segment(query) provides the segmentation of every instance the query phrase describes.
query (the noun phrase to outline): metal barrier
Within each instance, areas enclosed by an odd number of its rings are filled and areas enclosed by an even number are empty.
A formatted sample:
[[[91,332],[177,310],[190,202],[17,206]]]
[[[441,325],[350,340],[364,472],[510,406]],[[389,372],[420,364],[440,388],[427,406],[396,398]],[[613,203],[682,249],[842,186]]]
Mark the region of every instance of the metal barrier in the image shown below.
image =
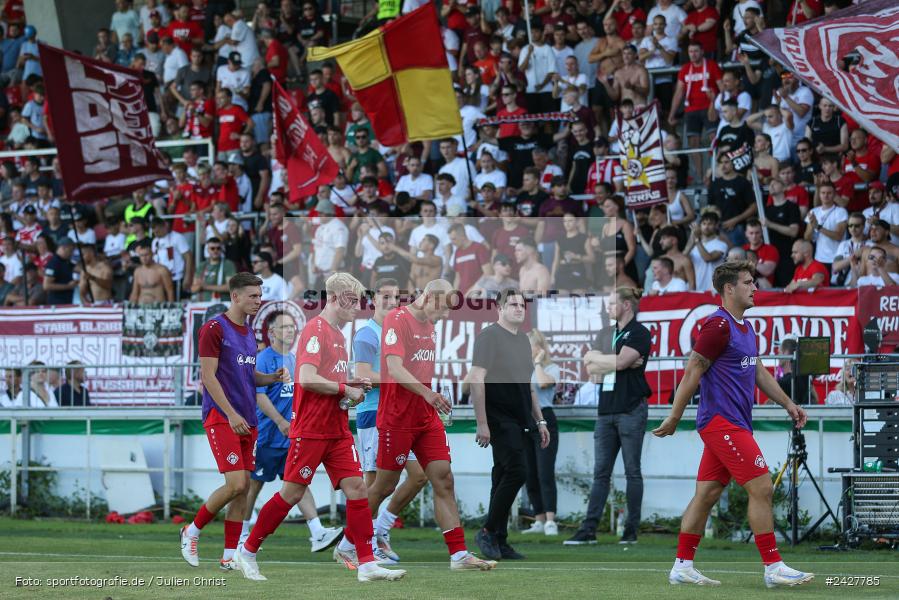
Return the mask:
[[[61,410],[35,409],[0,409],[0,420],[9,420],[10,446],[10,513],[16,515],[19,491],[18,476],[21,471],[24,494],[27,498],[27,473],[75,471],[86,473],[85,517],[91,519],[91,474],[97,471],[127,473],[163,473],[163,515],[167,521],[171,516],[171,502],[173,495],[183,494],[183,474],[190,472],[219,472],[213,468],[190,468],[184,466],[183,453],[184,422],[198,420],[198,407],[161,407],[157,408],[77,408]],[[96,420],[154,420],[163,422],[163,446],[162,467],[99,469],[91,464],[92,423]],[[30,422],[50,419],[64,421],[85,421],[86,444],[85,465],[76,467],[30,466]],[[817,428],[820,457],[818,480],[839,481],[837,477],[825,478],[823,459],[824,421],[843,421],[852,417],[851,407],[834,407],[812,406],[807,408],[810,425],[807,430],[810,437]],[[595,419],[596,407],[554,406],[559,421]],[[761,406],[755,408],[754,421],[784,421],[781,407]],[[474,412],[471,406],[456,406],[454,410],[454,421],[474,422]],[[663,420],[671,410],[666,406],[653,405],[649,409],[649,421]],[[645,475],[646,480],[693,480],[693,476]],[[578,477],[590,473],[586,467],[583,472],[559,471],[556,477]],[[490,472],[473,472],[457,471],[456,476],[490,477]],[[336,518],[337,492],[332,490],[330,502],[332,518]],[[683,417],[686,421],[696,418],[696,407],[688,407]],[[22,457],[18,452],[18,439],[21,435]]]

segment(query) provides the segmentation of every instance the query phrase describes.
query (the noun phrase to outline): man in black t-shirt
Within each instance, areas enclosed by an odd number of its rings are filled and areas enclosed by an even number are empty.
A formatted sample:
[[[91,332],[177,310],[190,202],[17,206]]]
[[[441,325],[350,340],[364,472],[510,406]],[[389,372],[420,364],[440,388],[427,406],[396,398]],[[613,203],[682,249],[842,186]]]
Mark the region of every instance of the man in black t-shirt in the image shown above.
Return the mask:
[[[793,243],[798,237],[802,221],[800,210],[797,204],[786,198],[784,184],[778,179],[773,179],[769,185],[770,198],[765,210],[765,218],[761,219],[762,225],[768,229],[770,244],[776,248],[781,257],[786,257],[791,253]],[[774,273],[774,287],[782,288],[789,284],[793,277],[795,266],[791,261],[782,259],[778,263]]]
[[[411,267],[410,262],[395,252],[393,244],[395,240],[394,235],[388,231],[383,231],[378,237],[378,248],[381,253],[372,266],[370,287],[374,290],[374,282],[383,279],[393,279],[399,282],[400,289],[410,289],[409,283]],[[371,234],[376,235],[377,230],[370,230]]]
[[[722,102],[722,119],[725,124],[719,130],[716,136],[716,145],[719,154],[729,153],[733,161],[733,166],[736,171],[743,174],[752,166],[755,134],[738,116],[738,105],[736,99],[731,98]]]
[[[636,541],[640,519],[643,490],[641,467],[641,452],[648,414],[647,398],[652,393],[645,377],[645,364],[650,352],[651,340],[649,330],[636,320],[639,298],[632,288],[620,288],[608,298],[609,315],[616,320],[616,326],[601,329],[593,348],[584,358],[588,374],[601,378],[600,398],[594,436],[595,450],[594,476],[586,516],[579,529],[564,545],[596,544],[596,529],[605,507],[610,487],[611,474],[620,449],[622,453],[626,476],[627,517],[621,543],[632,543]]]
[[[515,193],[522,185],[522,177],[526,168],[534,165],[532,151],[539,147],[547,148],[542,142],[536,131],[536,125],[532,122],[521,122],[518,127],[522,135],[499,139],[499,144],[501,149],[509,155],[508,168],[508,187],[511,193]]]
[[[570,173],[568,181],[569,188],[573,194],[584,194],[587,181],[587,173],[594,161],[593,142],[589,136],[586,124],[582,122],[576,122],[571,126],[572,136],[572,142],[569,152],[571,159]]]
[[[736,246],[742,246],[746,241],[744,233],[746,220],[755,215],[757,211],[754,194],[751,184],[734,170],[733,162],[730,157],[725,154],[718,155],[719,176],[711,185],[709,189],[709,203],[719,208],[721,215],[721,226],[730,239],[732,244]]]
[[[43,285],[46,295],[46,301],[48,305],[65,305],[72,304],[73,298],[73,291],[78,284],[74,277],[74,267],[71,261],[74,250],[74,241],[67,237],[57,240],[58,247],[56,252],[45,267]]]
[[[240,138],[240,153],[244,163],[244,171],[251,182],[254,210],[258,210],[263,207],[270,184],[272,175],[269,161],[259,152],[252,133],[243,133]]]
[[[522,187],[521,191],[516,198],[516,209],[519,217],[537,217],[542,203],[548,199],[549,195],[540,187],[540,172],[534,167],[529,167],[525,169],[522,180]]]
[[[507,524],[512,505],[527,476],[525,448],[530,441],[525,437],[528,432],[539,430],[542,449],[549,445],[549,433],[535,394],[531,392],[530,382],[534,367],[529,340],[521,328],[526,316],[526,300],[518,290],[505,290],[498,301],[498,322],[481,331],[474,341],[472,365],[468,377],[477,425],[476,442],[482,449],[491,446],[493,457],[492,484],[488,511],[484,526],[477,534],[476,541],[484,556],[490,559],[519,559],[524,558],[507,543]]]
[[[307,105],[317,102],[325,111],[327,123],[330,125],[336,125],[335,117],[336,113],[340,112],[340,101],[336,94],[325,86],[323,74],[319,68],[310,72],[309,77],[310,92],[307,95],[306,99]]]

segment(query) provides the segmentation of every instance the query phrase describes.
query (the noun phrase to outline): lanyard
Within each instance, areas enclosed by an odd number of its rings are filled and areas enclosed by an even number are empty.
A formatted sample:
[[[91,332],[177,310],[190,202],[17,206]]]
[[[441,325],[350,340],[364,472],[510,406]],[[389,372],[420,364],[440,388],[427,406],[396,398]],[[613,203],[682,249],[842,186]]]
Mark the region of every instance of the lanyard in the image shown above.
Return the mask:
[[[624,335],[625,331],[622,331],[616,334],[613,334],[613,339],[612,350],[617,352],[617,344],[620,338]]]
[[[701,91],[705,92],[709,89],[706,82],[708,76],[707,69],[707,61],[704,57],[702,65],[702,80],[701,84],[702,86]],[[685,106],[689,106],[689,99],[693,83],[691,76],[687,82]],[[694,71],[694,66],[691,62],[688,75],[693,75]]]

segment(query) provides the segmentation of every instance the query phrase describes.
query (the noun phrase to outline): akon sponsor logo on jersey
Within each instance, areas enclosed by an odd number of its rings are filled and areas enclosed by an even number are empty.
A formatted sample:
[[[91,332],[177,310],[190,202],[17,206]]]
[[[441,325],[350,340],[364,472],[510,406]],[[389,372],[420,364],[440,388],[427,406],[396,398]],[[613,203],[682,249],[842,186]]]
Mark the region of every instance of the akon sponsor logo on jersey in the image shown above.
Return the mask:
[[[745,369],[751,366],[757,366],[757,357],[744,356],[741,360],[741,368]]]
[[[411,362],[428,361],[435,361],[435,351],[431,349],[420,349],[414,353],[411,358]]]
[[[237,357],[237,363],[239,366],[248,365],[256,365],[256,357],[254,356],[239,354]]]

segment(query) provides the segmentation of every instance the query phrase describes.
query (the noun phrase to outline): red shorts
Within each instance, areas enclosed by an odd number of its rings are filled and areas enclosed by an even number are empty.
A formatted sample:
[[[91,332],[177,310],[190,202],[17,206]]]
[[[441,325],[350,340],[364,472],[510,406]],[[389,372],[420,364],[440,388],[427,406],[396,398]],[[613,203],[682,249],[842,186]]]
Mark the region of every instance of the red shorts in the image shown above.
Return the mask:
[[[422,430],[401,430],[379,429],[378,450],[376,464],[378,469],[394,471],[399,471],[404,468],[411,449],[423,469],[431,462],[441,460],[451,461],[450,452],[446,431],[438,420],[435,426]]]
[[[717,481],[726,486],[732,478],[741,486],[755,478],[769,473],[767,464],[751,432],[731,423],[717,414],[699,433],[705,445],[697,476],[697,481]]]
[[[249,471],[255,471],[255,463],[257,432],[257,427],[251,427],[249,435],[239,435],[235,433],[227,422],[222,423],[215,419],[210,419],[213,413],[210,413],[204,426],[209,444],[216,461],[218,469],[221,473],[244,470]]]
[[[311,482],[319,465],[323,464],[334,488],[338,490],[341,480],[352,477],[362,477],[362,471],[353,438],[349,436],[344,438],[326,439],[297,438],[291,440],[286,461],[283,480],[308,486]]]

